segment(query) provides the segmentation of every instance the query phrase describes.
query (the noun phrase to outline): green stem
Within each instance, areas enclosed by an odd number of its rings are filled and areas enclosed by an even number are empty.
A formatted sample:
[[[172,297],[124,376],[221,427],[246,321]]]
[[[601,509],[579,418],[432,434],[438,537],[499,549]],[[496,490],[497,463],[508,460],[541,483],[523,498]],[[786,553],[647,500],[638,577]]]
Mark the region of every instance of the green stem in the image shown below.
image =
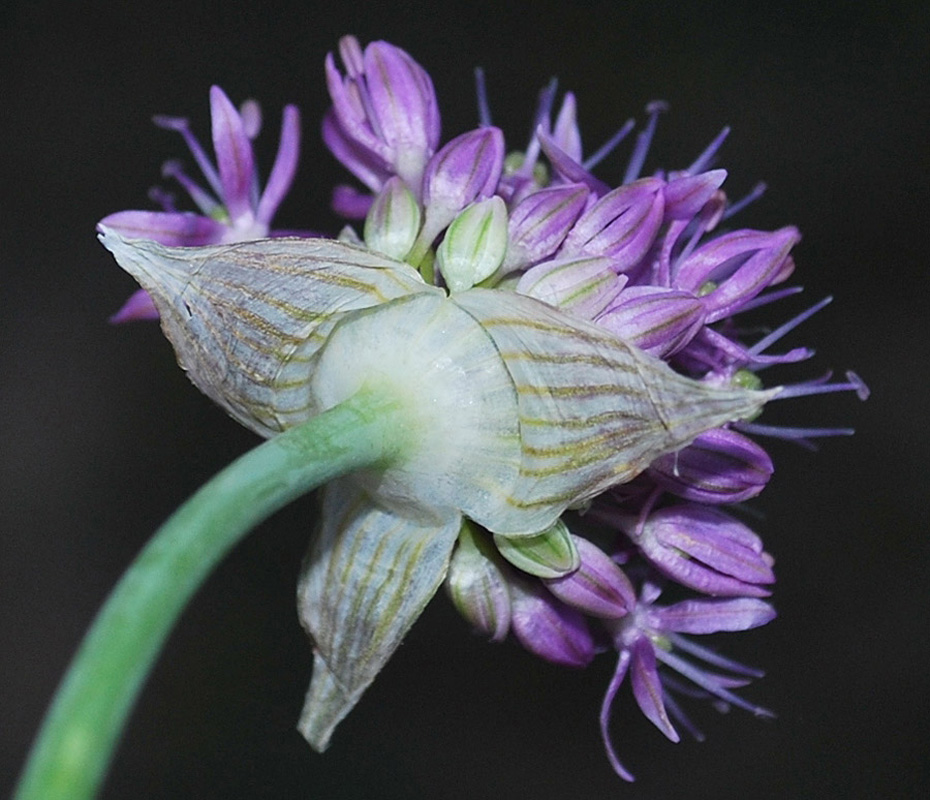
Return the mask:
[[[405,426],[398,421],[398,403],[385,395],[364,390],[342,404],[254,448],[217,474],[172,515],[145,547],[108,598],[79,649],[45,719],[18,788],[15,800],[80,800],[94,796],[104,776],[113,749],[142,684],[180,612],[216,564],[253,527],[293,499],[339,475],[388,461],[402,449]]]

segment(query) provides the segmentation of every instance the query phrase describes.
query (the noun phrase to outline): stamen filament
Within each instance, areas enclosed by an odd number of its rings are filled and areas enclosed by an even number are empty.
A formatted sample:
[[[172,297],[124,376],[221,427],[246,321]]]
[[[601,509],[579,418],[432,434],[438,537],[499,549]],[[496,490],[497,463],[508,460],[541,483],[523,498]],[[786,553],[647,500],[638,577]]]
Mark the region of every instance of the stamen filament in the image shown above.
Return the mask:
[[[622,182],[626,184],[636,180],[639,176],[649,150],[656,128],[659,114],[667,110],[669,106],[663,101],[653,101],[645,108],[650,116],[645,129],[639,134]]]
[[[765,351],[768,347],[815,314],[827,305],[832,302],[832,296],[827,296],[817,303],[788,321],[766,336],[750,348],[749,352],[755,356]]]
[[[739,200],[731,203],[723,213],[722,220],[725,220],[735,215],[762,196],[767,189],[767,183],[760,181],[743,197]]]
[[[711,163],[720,147],[729,134],[731,130],[729,126],[725,126],[720,132],[690,166],[685,170],[690,174],[697,174],[704,171]]]
[[[585,170],[591,170],[616,148],[616,147],[629,133],[635,126],[635,120],[630,117],[617,132],[610,137],[607,141],[582,163]]]
[[[476,67],[474,72],[475,77],[479,122],[480,127],[488,127],[492,125],[492,120],[488,98],[484,70],[480,67]]]

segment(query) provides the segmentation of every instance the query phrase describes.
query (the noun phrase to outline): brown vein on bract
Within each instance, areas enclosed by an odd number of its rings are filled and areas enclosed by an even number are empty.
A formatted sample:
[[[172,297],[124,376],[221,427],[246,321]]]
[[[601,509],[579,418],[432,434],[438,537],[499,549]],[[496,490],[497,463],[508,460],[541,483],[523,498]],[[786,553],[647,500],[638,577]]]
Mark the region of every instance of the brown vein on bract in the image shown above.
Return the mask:
[[[506,351],[500,350],[501,356],[506,360],[519,360],[560,365],[583,363],[595,367],[599,367],[614,372],[618,372],[628,375],[638,374],[638,371],[634,365],[614,361],[601,354],[561,354],[525,351]]]
[[[560,419],[519,416],[518,420],[521,426],[532,427],[563,427],[569,429],[578,429],[597,426],[601,424],[622,420],[635,420],[641,422],[648,422],[650,418],[620,410],[606,411],[589,417]]]
[[[601,432],[589,437],[575,440],[560,445],[545,447],[537,447],[521,441],[521,450],[525,455],[536,458],[563,458],[577,452],[596,447],[598,453],[603,453],[606,449],[605,445],[612,442],[621,437],[629,436],[631,432],[641,430],[641,426],[632,426],[624,430],[613,429]],[[571,462],[574,463],[590,463],[590,460],[583,462]],[[616,448],[612,447],[608,449],[612,451]]]
[[[240,293],[280,311],[285,315],[301,322],[315,322],[320,319],[325,319],[331,312],[314,311],[302,308],[270,294],[260,292],[246,285],[230,281],[215,276],[211,278],[211,283],[215,283],[226,288],[235,293]]]
[[[592,332],[580,330],[572,327],[549,324],[538,320],[520,318],[500,317],[500,318],[481,319],[481,324],[486,327],[496,327],[503,326],[527,328],[553,334],[561,339],[570,338],[590,344],[598,344],[613,348],[617,348],[617,339],[611,337],[598,335]]]
[[[518,394],[532,396],[551,396],[555,398],[569,398],[606,397],[615,396],[619,398],[628,397],[643,398],[642,394],[635,389],[622,387],[612,384],[593,384],[582,386],[556,386],[514,383],[515,388]]]

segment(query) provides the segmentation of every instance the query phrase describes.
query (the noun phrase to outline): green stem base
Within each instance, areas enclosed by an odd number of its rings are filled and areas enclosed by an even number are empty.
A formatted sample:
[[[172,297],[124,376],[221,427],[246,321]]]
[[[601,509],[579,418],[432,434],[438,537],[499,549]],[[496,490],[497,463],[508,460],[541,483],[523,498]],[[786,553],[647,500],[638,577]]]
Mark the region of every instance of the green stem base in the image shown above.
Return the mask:
[[[389,461],[399,450],[398,404],[384,395],[363,391],[338,406],[263,443],[218,473],[169,518],[130,566],[102,608],[79,649],[45,719],[13,800],[81,800],[95,796],[122,728],[145,679],[173,625],[193,594],[225,554],[253,527],[292,500],[339,475]]]

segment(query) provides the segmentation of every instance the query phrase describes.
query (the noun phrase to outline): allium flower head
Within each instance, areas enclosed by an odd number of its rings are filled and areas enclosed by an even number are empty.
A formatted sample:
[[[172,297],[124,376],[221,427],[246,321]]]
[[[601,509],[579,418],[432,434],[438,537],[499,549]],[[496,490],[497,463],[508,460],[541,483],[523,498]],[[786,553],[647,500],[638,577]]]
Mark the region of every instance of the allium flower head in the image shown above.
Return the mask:
[[[339,188],[334,205],[347,219],[365,218],[363,235],[347,227],[337,239],[280,238],[238,242],[234,232],[266,225],[294,170],[276,167],[258,204],[246,122],[215,90],[216,191],[228,218],[195,217],[195,240],[159,240],[143,224],[127,229],[117,214],[101,222],[101,240],[151,296],[182,366],[197,386],[248,428],[269,437],[338,405],[364,388],[385,392],[403,404],[402,445],[390,463],[333,481],[325,490],[320,527],[312,541],[299,584],[299,615],[314,644],[314,674],[299,727],[314,748],[325,749],[338,722],[354,707],[441,583],[467,621],[496,642],[511,633],[528,651],[556,663],[583,668],[606,646],[618,651],[618,666],[603,703],[601,726],[612,765],[627,780],[608,735],[614,696],[627,674],[641,711],[673,742],[679,739],[671,718],[695,731],[670,692],[712,697],[769,716],[732,692],[758,673],[695,644],[683,635],[746,630],[772,620],[773,560],[747,524],[723,509],[761,493],[774,472],[770,456],[749,435],[774,435],[803,442],[849,430],[766,426],[756,419],[771,400],[836,391],[868,392],[856,375],[764,388],[760,369],[810,358],[807,347],[771,355],[769,348],[827,303],[823,301],[755,340],[734,319],[738,313],[790,297],[797,229],[788,226],[773,232],[718,228],[762,191],[731,204],[722,187],[728,174],[711,168],[727,129],[687,167],[640,177],[664,103],[651,103],[618,186],[591,172],[635,126],[629,121],[606,144],[584,159],[575,97],[567,93],[553,121],[556,84],[542,91],[525,150],[508,153],[503,131],[493,126],[482,79],[479,74],[479,126],[440,144],[439,109],[428,74],[407,53],[381,41],[364,47],[348,36],[339,45],[344,73],[328,55],[325,70],[333,105],[322,123],[325,143],[366,189]],[[686,598],[665,607],[655,603],[667,583]],[[167,214],[179,230],[194,215]]]

